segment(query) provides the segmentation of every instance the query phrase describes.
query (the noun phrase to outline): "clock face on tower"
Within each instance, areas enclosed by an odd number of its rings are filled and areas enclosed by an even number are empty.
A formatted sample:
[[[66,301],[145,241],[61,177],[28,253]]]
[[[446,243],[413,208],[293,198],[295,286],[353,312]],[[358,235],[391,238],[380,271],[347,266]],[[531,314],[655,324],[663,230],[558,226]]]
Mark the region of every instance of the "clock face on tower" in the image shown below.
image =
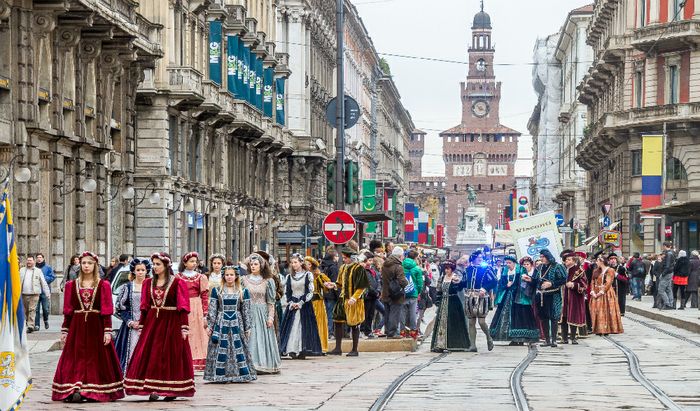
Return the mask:
[[[474,115],[481,118],[481,117],[485,117],[489,112],[489,106],[487,102],[483,100],[478,100],[473,103],[472,107],[472,111]]]
[[[483,59],[479,59],[475,64],[476,69],[481,72],[485,71],[486,67],[486,64],[484,60]]]

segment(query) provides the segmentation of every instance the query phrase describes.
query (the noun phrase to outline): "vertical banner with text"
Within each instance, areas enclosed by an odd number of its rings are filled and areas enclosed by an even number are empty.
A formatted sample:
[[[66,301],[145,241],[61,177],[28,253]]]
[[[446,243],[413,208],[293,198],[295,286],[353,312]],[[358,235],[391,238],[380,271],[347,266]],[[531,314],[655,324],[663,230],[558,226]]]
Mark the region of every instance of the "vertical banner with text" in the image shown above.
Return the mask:
[[[222,25],[220,21],[211,21],[209,24],[209,79],[218,84],[222,84]]]
[[[362,181],[362,212],[372,212],[376,211],[376,180],[367,179]],[[377,224],[375,222],[371,222],[366,224],[365,232],[373,234],[376,233],[376,228]]]
[[[264,68],[263,85],[263,110],[264,116],[271,118],[273,117],[274,99],[274,92],[273,88],[274,84],[274,68]]]
[[[280,78],[275,80],[275,116],[277,124],[284,126],[285,124],[285,78]]]
[[[237,35],[232,35],[227,37],[227,90],[233,94],[235,98],[240,98],[239,87],[239,80],[238,71],[240,66],[239,61],[239,49],[240,41]]]

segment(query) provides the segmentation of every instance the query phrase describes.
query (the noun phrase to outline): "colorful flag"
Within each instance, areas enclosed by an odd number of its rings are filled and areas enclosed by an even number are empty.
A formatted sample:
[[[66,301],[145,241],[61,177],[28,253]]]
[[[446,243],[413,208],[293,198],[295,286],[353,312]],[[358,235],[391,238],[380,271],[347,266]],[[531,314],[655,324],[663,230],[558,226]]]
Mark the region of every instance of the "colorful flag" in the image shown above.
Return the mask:
[[[413,203],[406,203],[404,207],[404,233],[405,241],[409,242],[413,241],[413,236],[415,228],[415,220],[414,211],[415,207]]]
[[[418,204],[414,204],[413,217],[414,215],[414,224],[413,237],[409,240],[415,243],[418,243],[419,239],[419,224],[420,208]]]
[[[376,210],[376,180],[367,179],[362,181],[362,212],[372,212]],[[376,233],[376,225],[375,221],[367,224],[365,229],[367,233]]]
[[[211,21],[209,24],[209,79],[218,84],[222,84],[222,25],[220,21]]]
[[[0,322],[0,410],[15,410],[19,408],[32,384],[31,372],[26,341],[25,319],[21,299],[21,289],[18,258],[7,182],[5,182],[0,203],[0,298],[2,302],[2,318]]]
[[[395,200],[395,189],[384,189],[384,210],[393,220],[384,221],[383,226],[384,237],[391,238],[395,237],[395,227],[393,219],[395,218],[394,208]]]
[[[642,135],[642,193],[641,206],[642,210],[662,205],[663,187],[664,143],[664,135]]]
[[[420,244],[428,244],[428,232],[429,216],[428,212],[421,211],[419,214],[419,220],[418,227],[419,225],[418,242]]]
[[[438,224],[436,228],[436,238],[437,236],[436,246],[441,249],[444,245],[444,227],[442,224]]]

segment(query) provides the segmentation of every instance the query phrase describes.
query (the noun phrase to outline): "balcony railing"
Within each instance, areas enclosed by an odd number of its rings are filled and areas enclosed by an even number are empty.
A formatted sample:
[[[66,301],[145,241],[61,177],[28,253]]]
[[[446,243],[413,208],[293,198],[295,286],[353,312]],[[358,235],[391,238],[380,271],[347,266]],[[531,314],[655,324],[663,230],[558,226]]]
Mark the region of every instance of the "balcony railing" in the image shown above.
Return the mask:
[[[635,30],[634,37],[631,44],[640,51],[649,52],[652,48],[655,53],[678,49],[680,47],[685,47],[689,44],[696,45],[700,44],[700,21],[694,20],[685,20],[662,24],[657,24],[648,26]]]
[[[171,95],[182,99],[178,105],[187,106],[197,106],[205,100],[202,94],[202,73],[191,67],[168,67],[169,79],[168,83]]]

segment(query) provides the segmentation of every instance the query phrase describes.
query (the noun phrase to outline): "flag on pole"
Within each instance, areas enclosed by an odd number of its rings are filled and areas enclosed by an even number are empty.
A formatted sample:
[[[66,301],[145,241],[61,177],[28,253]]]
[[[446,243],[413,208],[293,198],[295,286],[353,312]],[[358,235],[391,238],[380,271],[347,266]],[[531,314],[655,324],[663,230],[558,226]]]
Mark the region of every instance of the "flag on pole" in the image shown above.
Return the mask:
[[[405,203],[404,208],[404,231],[405,241],[409,242],[413,242],[413,236],[415,228],[415,218],[414,211],[415,213],[415,208],[413,203]]]
[[[362,212],[372,212],[376,211],[376,180],[368,179],[362,180]],[[365,229],[366,233],[370,233],[375,234],[376,232],[377,225],[374,221],[366,224],[366,228]]]
[[[393,219],[395,218],[394,208],[395,196],[395,189],[385,189],[384,192],[384,203],[383,201],[384,210],[392,219],[384,222],[383,230],[384,232],[384,237],[389,238],[393,238],[395,235],[394,227],[394,223]]]
[[[644,209],[655,207],[661,205],[663,197],[663,176],[664,154],[664,135],[642,135],[642,189],[641,208]]]
[[[15,241],[14,228],[10,204],[8,185],[6,180],[0,199],[0,299],[2,303],[2,316],[0,322],[0,410],[15,410],[19,408],[32,384],[30,365],[26,342],[25,320],[21,298],[21,289],[19,269],[19,263]]]

